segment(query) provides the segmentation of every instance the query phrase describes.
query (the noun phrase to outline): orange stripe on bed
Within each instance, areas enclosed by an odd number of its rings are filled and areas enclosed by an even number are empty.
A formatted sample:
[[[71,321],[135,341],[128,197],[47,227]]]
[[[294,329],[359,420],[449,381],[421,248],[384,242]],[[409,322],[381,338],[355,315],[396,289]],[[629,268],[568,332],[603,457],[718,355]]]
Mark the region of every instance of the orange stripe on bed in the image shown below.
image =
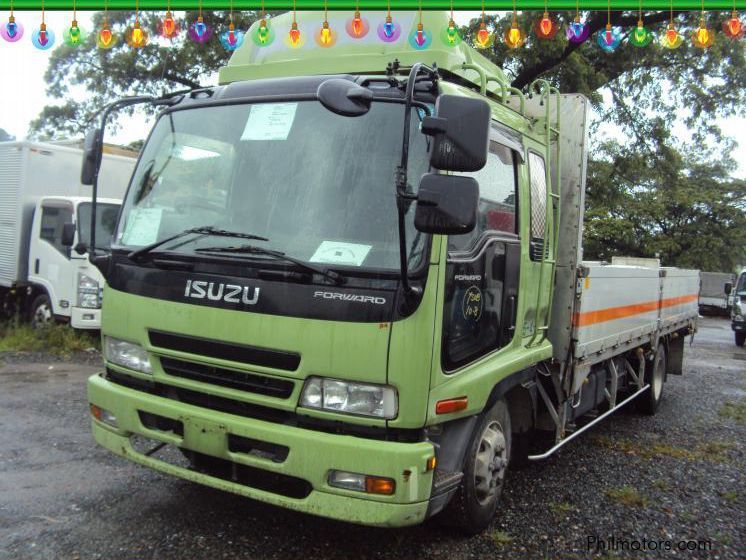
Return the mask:
[[[689,295],[681,296],[663,299],[659,301],[652,301],[622,306],[606,308],[599,310],[580,313],[575,313],[573,319],[573,324],[578,327],[582,327],[609,321],[628,317],[652,311],[656,311],[660,308],[665,308],[680,305],[698,300],[698,294],[691,294]]]

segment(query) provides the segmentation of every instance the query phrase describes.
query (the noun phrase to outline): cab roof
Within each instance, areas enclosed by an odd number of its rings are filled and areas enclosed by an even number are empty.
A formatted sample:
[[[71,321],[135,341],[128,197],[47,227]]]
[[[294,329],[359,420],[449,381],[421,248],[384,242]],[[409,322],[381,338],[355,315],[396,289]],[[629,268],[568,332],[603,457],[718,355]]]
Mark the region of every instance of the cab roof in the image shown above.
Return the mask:
[[[462,40],[452,46],[445,42],[445,30],[450,19],[449,12],[422,12],[423,29],[429,34],[429,45],[421,51],[413,47],[408,37],[416,31],[419,20],[418,12],[394,12],[393,21],[401,27],[398,39],[386,43],[379,37],[378,28],[385,20],[387,12],[363,12],[362,16],[368,25],[368,33],[360,39],[351,37],[345,29],[351,16],[351,12],[329,12],[328,19],[334,43],[328,47],[322,47],[317,42],[324,18],[324,11],[306,11],[296,13],[296,21],[302,37],[297,48],[292,47],[288,35],[293,21],[292,11],[267,20],[271,41],[260,47],[254,39],[260,21],[255,22],[248,31],[242,46],[234,52],[228,63],[219,70],[219,84],[241,81],[300,76],[346,74],[355,75],[372,75],[385,74],[388,65],[396,59],[404,69],[418,62],[437,66],[439,70],[449,72],[478,86],[482,85],[483,76],[489,77],[487,90],[498,90],[497,81],[507,85],[508,81],[500,68]]]

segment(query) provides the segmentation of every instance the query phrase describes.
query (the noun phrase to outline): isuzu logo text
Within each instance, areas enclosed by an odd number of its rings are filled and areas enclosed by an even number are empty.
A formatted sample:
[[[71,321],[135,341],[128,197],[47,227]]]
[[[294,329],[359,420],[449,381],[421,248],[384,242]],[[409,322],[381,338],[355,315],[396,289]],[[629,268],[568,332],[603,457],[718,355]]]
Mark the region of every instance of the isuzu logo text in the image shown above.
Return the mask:
[[[386,303],[386,299],[382,297],[368,296],[357,294],[320,291],[314,291],[314,298],[320,298],[334,300],[359,302],[364,303],[371,303],[379,305],[382,305]]]
[[[259,287],[252,288],[247,286],[211,282],[187,279],[184,295],[186,297],[196,299],[207,299],[213,301],[222,301],[230,303],[242,303],[246,305],[255,305],[258,300],[260,289]]]

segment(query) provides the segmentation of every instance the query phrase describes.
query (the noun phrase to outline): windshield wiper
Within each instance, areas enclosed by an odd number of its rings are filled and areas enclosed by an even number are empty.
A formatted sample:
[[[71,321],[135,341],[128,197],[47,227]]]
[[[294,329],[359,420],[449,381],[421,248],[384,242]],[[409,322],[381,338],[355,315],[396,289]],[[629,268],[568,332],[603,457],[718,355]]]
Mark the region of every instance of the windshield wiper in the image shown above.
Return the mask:
[[[246,233],[228,231],[216,228],[212,226],[203,226],[201,227],[191,228],[159,241],[153,243],[131,252],[127,255],[130,260],[137,260],[144,255],[148,254],[155,249],[171,241],[193,234],[204,236],[231,237],[252,240],[269,241],[269,239],[264,237]]]
[[[250,245],[241,245],[243,246],[225,247],[204,247],[195,249],[195,252],[212,253],[253,254],[270,256],[279,260],[284,260],[306,270],[325,276],[337,284],[341,284],[345,281],[343,276],[327,268],[319,267],[305,261],[288,256],[283,252]]]

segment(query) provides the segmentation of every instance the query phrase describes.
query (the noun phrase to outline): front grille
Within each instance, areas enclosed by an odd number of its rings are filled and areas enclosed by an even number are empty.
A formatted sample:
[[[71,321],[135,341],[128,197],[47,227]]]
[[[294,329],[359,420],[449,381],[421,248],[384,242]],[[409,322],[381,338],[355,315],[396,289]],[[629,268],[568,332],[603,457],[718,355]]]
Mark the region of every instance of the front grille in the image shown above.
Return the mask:
[[[165,373],[169,375],[240,390],[280,398],[288,398],[292,393],[294,386],[292,381],[284,380],[232,370],[164,357],[160,357],[160,363]]]
[[[149,341],[155,347],[205,356],[219,359],[289,371],[296,371],[300,363],[300,355],[296,353],[237,344],[233,344],[220,341],[174,334],[159,331],[149,330]]]

